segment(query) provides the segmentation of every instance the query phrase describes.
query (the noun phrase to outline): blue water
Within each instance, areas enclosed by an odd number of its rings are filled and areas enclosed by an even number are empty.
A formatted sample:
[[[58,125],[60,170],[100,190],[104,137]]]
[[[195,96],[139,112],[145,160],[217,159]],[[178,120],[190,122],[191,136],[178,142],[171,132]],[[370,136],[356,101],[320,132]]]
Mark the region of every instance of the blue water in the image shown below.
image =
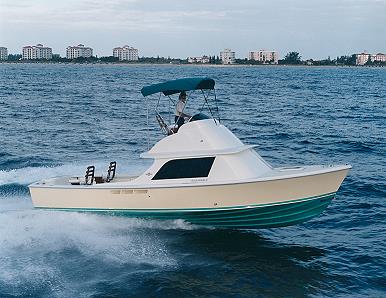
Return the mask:
[[[197,297],[386,297],[386,169],[386,68],[232,67],[151,66],[0,64],[0,296],[63,297],[136,296]],[[52,176],[82,174],[87,165],[95,163],[97,170],[104,171],[109,161],[117,160],[119,173],[135,173],[147,167],[148,161],[139,160],[137,155],[147,150],[146,131],[146,104],[139,91],[143,85],[176,78],[208,75],[216,80],[222,122],[247,144],[259,144],[258,152],[274,166],[306,164],[332,164],[351,163],[353,167],[333,202],[321,216],[301,225],[270,230],[244,231],[202,228],[180,221],[163,221],[122,218],[78,213],[33,210],[27,185],[35,181]],[[153,140],[161,137],[154,121],[149,134]]]

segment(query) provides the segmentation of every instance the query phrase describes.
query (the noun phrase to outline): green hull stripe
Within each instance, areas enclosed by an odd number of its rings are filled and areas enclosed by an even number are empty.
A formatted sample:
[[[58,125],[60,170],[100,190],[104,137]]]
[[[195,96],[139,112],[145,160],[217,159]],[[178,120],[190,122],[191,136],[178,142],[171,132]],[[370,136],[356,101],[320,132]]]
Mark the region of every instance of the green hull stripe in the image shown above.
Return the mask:
[[[273,222],[277,219],[282,219],[296,217],[309,213],[314,213],[315,211],[319,214],[319,210],[324,210],[329,204],[329,202],[327,203],[314,206],[311,208],[303,210],[297,210],[296,212],[290,213],[280,214],[278,209],[278,215],[270,217],[260,217],[260,214],[255,214],[253,218],[241,218],[237,219],[231,218],[225,218],[217,220],[214,223],[213,220],[207,221],[209,220],[201,220],[201,218],[197,219],[198,223],[202,224],[206,223],[211,224],[220,224],[224,223],[225,224],[230,222],[235,223],[251,222],[252,221],[255,223],[262,222],[266,221]],[[195,223],[196,221],[196,220],[191,219],[193,220],[188,220]]]
[[[259,210],[258,214],[259,218],[263,218],[267,217],[273,218],[278,216],[282,216],[284,214],[289,213],[293,214],[294,210],[299,208],[301,203],[302,209],[307,207],[308,205],[312,205],[315,203],[312,201],[305,201],[307,202],[300,203],[283,205],[277,206],[273,206],[261,208],[265,210]],[[236,212],[231,213],[229,212],[217,212],[214,214],[207,212],[200,216],[200,219],[217,220],[222,219],[226,219],[233,218],[231,219],[242,218],[255,217],[257,213],[256,208],[250,208],[248,209],[239,210]],[[328,199],[327,203],[328,205],[333,198],[333,196],[329,198],[323,198],[324,200]],[[191,217],[194,218],[194,213]],[[222,215],[219,218],[218,214]]]
[[[248,222],[239,224],[237,223],[230,223],[232,222],[219,224],[207,224],[211,226],[235,228],[247,228],[245,229],[252,228],[265,228],[282,227],[304,222],[313,218],[321,214],[325,208],[326,207],[324,207],[317,210],[314,210],[314,212],[303,214],[303,216],[294,217],[292,218],[288,218],[284,220],[270,221],[262,222],[258,223],[255,221]]]
[[[278,218],[282,218],[288,216],[292,216],[310,211],[314,209],[321,208],[325,208],[329,205],[330,201],[323,204],[319,204],[311,207],[300,210],[297,210],[301,207],[296,207],[296,211],[287,212],[291,210],[284,210],[285,212],[281,209],[275,210],[275,216],[263,216],[259,213],[250,214],[245,216],[229,217],[218,217],[209,219],[204,217],[199,217],[196,221],[202,222],[206,222],[210,223],[214,221],[218,223],[219,222],[225,222],[231,220],[234,222],[240,222],[254,220],[252,221],[257,221],[272,220]],[[189,218],[185,217],[191,222],[195,221],[195,218]]]

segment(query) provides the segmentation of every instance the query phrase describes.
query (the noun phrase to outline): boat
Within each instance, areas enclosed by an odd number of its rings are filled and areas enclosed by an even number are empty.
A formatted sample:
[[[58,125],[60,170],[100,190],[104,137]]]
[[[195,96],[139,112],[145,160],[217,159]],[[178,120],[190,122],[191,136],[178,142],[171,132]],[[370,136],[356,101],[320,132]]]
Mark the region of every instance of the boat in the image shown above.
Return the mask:
[[[337,165],[305,165],[289,167],[273,167],[259,155],[255,149],[255,145],[245,144],[221,122],[214,80],[208,77],[178,79],[143,87],[141,91],[149,106],[155,103],[154,111],[148,107],[147,120],[148,126],[153,112],[162,132],[159,140],[148,151],[141,154],[142,158],[153,159],[151,166],[138,176],[116,175],[117,163],[112,161],[109,166],[106,177],[96,175],[94,166],[88,167],[85,175],[74,177],[59,177],[47,179],[29,185],[32,201],[35,208],[53,210],[102,213],[160,220],[171,220],[180,219],[193,224],[224,228],[251,229],[281,227],[302,223],[320,215],[332,201],[351,167],[347,164]],[[167,121],[168,110],[173,112],[176,102],[175,96],[182,93],[189,93],[187,102],[194,102],[199,94],[203,99],[196,113],[179,126],[173,120]]]

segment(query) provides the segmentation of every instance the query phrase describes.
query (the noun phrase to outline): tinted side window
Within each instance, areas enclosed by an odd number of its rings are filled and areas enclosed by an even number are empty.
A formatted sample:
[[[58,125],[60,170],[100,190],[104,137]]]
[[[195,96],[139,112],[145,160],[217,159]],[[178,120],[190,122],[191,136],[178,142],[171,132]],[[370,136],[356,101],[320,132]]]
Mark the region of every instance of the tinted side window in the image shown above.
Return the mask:
[[[173,179],[187,178],[208,177],[209,173],[214,161],[215,157],[206,157],[202,158],[180,159],[167,161],[160,169],[152,179],[152,180]]]

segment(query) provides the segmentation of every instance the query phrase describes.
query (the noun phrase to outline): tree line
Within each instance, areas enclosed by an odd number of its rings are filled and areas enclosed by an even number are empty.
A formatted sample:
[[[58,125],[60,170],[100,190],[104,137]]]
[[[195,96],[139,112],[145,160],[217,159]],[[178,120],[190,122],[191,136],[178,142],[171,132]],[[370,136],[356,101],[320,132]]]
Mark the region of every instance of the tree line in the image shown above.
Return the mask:
[[[351,55],[347,55],[339,56],[333,59],[329,56],[325,59],[318,60],[310,59],[303,61],[299,53],[297,52],[289,52],[283,59],[278,61],[279,64],[288,65],[304,65],[327,66],[356,66],[356,54]],[[369,58],[365,65],[370,66],[386,66],[386,62],[376,61],[372,61]]]
[[[57,54],[53,54],[51,60],[41,59],[35,59],[30,62],[50,62],[73,63],[137,63],[160,64],[188,64],[188,59],[184,59],[167,57],[141,57],[137,60],[133,61],[119,61],[118,57],[108,56],[99,57],[95,56],[84,58],[86,57],[81,57],[73,59],[68,59]],[[344,65],[351,66],[356,65],[356,55],[344,55],[333,59],[329,56],[325,59],[317,60],[311,59],[303,60],[299,52],[292,51],[286,54],[283,59],[278,60],[278,65],[304,65],[327,66],[337,66],[335,65],[344,66]],[[238,64],[258,65],[265,64],[273,64],[275,61],[265,61],[265,62],[246,59],[236,59],[235,63]],[[223,63],[218,56],[207,56],[210,64],[218,65]],[[21,61],[23,56],[19,54],[8,54],[8,61]],[[372,61],[369,59],[365,65],[370,66],[386,66],[386,62]]]

